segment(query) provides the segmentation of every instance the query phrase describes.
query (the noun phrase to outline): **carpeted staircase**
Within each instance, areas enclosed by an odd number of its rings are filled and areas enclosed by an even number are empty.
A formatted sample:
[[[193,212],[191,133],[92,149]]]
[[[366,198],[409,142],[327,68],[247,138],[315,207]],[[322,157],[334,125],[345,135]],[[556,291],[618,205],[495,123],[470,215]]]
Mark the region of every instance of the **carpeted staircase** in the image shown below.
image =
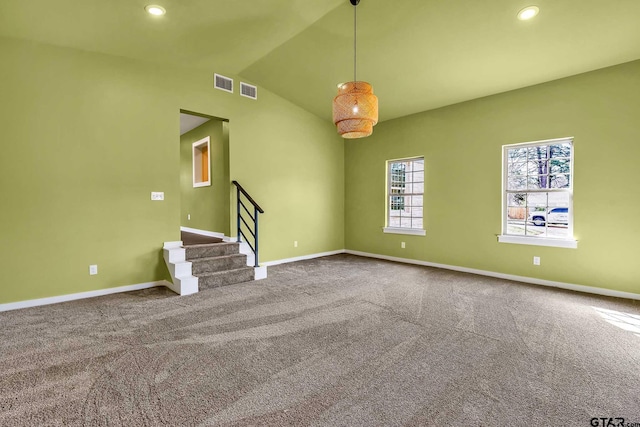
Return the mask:
[[[199,290],[250,281],[254,280],[254,268],[247,265],[247,255],[239,253],[240,243],[228,242],[221,243],[205,244],[200,244],[184,246],[186,252],[185,257],[187,261],[192,263],[192,275],[198,278],[198,286]]]

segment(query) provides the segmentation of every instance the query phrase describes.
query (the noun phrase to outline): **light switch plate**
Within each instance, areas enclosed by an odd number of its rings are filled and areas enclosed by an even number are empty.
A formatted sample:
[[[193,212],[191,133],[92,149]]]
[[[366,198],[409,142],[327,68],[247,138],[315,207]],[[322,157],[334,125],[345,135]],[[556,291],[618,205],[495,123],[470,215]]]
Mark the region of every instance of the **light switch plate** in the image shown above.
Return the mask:
[[[156,201],[160,201],[164,200],[164,192],[151,192],[151,200]]]

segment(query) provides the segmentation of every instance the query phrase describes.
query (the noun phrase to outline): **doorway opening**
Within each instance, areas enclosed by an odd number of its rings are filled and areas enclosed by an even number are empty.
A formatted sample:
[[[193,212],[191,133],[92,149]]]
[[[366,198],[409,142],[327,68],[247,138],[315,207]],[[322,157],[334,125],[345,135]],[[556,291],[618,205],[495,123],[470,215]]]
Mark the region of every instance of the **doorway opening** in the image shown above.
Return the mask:
[[[180,198],[181,210],[180,227],[183,241],[187,242],[191,241],[203,243],[203,239],[209,238],[219,241],[230,236],[230,179],[229,156],[229,133],[228,120],[192,111],[180,110]]]

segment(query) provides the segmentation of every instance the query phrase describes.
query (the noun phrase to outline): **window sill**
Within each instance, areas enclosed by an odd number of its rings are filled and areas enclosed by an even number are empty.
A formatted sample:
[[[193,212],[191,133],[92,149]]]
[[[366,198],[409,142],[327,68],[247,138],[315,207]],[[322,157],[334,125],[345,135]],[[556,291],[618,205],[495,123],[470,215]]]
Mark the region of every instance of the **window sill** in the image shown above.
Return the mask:
[[[425,236],[427,232],[423,229],[398,228],[391,227],[384,227],[383,230],[384,233],[397,234],[414,235]]]
[[[557,239],[549,238],[531,237],[507,235],[498,235],[498,242],[503,243],[508,243],[541,246],[556,247],[576,249],[578,241],[573,239]]]

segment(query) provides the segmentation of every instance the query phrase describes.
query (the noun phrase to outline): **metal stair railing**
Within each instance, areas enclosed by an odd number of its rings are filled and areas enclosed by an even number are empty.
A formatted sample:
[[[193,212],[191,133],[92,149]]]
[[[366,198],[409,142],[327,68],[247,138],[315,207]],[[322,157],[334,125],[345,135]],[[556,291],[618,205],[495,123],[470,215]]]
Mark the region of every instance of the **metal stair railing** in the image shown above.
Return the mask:
[[[232,183],[236,186],[237,192],[237,239],[238,243],[242,243],[242,237],[244,237],[245,241],[254,253],[255,268],[259,266],[258,253],[258,215],[264,213],[264,211],[253,199],[247,192],[237,181],[233,180]],[[252,214],[243,201],[247,201],[253,208],[253,214]],[[245,233],[243,229],[243,225],[251,238],[251,240]]]

